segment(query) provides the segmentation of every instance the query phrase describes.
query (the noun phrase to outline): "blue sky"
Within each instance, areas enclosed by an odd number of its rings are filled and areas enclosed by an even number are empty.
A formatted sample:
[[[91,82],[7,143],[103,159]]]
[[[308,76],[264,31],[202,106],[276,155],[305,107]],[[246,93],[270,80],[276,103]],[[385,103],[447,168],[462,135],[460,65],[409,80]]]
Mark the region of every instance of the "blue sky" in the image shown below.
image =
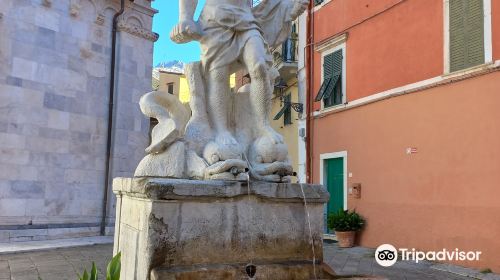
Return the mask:
[[[185,62],[196,61],[200,59],[200,51],[198,42],[193,42],[186,44],[177,44],[171,41],[168,34],[178,21],[178,0],[158,0],[152,2],[152,6],[160,12],[154,16],[153,23],[153,31],[160,34],[159,40],[155,43],[154,50],[154,63],[155,67],[159,63],[165,61],[179,60]],[[195,18],[197,18],[204,4],[205,0],[199,0],[198,9]]]

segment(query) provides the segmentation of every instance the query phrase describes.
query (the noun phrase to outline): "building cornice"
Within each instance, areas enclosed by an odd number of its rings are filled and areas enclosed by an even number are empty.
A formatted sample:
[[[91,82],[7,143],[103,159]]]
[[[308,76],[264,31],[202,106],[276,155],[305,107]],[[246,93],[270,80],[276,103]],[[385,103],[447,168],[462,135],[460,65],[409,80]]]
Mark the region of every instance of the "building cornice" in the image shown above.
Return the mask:
[[[152,17],[159,11],[153,8],[141,5],[134,3],[132,3],[131,6],[132,9],[138,12],[149,16]]]
[[[314,48],[315,52],[322,52],[325,50],[333,48],[347,41],[348,37],[348,33],[347,32],[340,35],[330,38],[318,43]]]
[[[145,2],[149,3],[149,6],[145,6],[137,3],[135,2],[131,2],[127,1],[126,5],[128,10],[130,8],[138,12],[149,16],[152,17],[159,11],[151,7],[151,2],[153,2],[153,0],[146,0]],[[111,2],[119,3],[121,1],[119,0],[112,0]]]
[[[181,76],[185,74],[181,73],[175,72],[170,71],[162,70],[157,71],[160,73],[167,74],[177,75]]]
[[[123,32],[125,32],[138,37],[143,38],[150,41],[155,42],[158,40],[159,36],[160,35],[156,33],[135,25],[127,23],[123,20],[119,20],[117,24],[117,30]]]

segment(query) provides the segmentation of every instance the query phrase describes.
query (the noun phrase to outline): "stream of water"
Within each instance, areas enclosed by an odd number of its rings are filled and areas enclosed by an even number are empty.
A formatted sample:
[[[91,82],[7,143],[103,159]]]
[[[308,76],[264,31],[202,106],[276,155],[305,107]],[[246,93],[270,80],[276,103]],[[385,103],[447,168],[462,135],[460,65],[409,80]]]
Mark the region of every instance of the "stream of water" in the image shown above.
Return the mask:
[[[317,279],[316,268],[316,257],[314,245],[314,240],[313,238],[311,225],[310,220],[310,214],[308,209],[307,202],[304,190],[303,184],[301,183],[299,183],[302,193],[303,197],[305,210],[307,215],[307,220],[308,224],[310,241],[312,250],[313,258],[313,267],[314,279],[318,280]]]
[[[249,277],[249,279],[254,279],[249,271],[253,269],[253,273],[255,276],[256,268],[254,264],[253,266],[254,250],[253,239],[252,234],[248,228],[248,232],[250,233],[250,249],[251,247],[250,254],[249,263],[246,267],[246,271]],[[249,217],[253,218],[254,213],[251,200],[251,185],[249,172],[246,173],[247,177],[247,189],[248,201],[250,210]],[[250,221],[249,223],[249,228],[250,226]]]
[[[303,198],[305,211],[307,215],[306,217],[309,231],[309,240],[310,240],[313,257],[313,269],[314,279],[317,280],[316,265],[316,257],[313,237],[312,232],[309,209],[308,210],[307,200],[305,195],[303,183],[299,183],[301,190]],[[254,251],[254,244],[252,234],[250,233],[250,251],[249,264],[247,264],[246,269],[249,279],[255,279],[251,276],[254,276],[256,271],[255,265],[253,265]],[[253,218],[254,212],[250,199],[251,199],[251,184],[250,175],[247,171],[247,193],[249,201],[248,200],[249,206],[249,217]],[[253,275],[250,275],[249,270],[253,270]],[[300,182],[300,179],[297,181]],[[249,226],[250,228],[250,221]]]

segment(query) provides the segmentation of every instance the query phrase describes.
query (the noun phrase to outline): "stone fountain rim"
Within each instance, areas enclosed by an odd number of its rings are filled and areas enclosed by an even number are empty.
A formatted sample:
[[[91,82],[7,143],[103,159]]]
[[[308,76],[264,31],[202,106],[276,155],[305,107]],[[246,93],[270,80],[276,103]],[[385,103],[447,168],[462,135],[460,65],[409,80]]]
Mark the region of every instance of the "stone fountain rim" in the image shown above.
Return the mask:
[[[160,177],[142,177],[126,178],[120,177],[113,180],[113,192],[116,194],[126,194],[133,197],[157,200],[202,200],[231,199],[248,197],[248,189],[247,182],[235,181],[199,180],[180,179]],[[277,183],[258,181],[252,181],[250,185],[250,195],[261,199],[303,203],[304,199],[301,188],[302,185],[307,203],[327,203],[330,197],[324,186],[316,184]]]

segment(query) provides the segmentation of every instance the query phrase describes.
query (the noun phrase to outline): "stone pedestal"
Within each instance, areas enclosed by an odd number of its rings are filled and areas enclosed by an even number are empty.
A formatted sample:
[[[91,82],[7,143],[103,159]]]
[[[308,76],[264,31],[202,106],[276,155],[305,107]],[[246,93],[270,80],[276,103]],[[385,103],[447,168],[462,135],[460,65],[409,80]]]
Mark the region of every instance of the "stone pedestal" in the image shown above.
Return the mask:
[[[201,181],[158,178],[116,178],[113,183],[113,189],[117,197],[117,208],[114,253],[122,252],[122,280],[135,279],[249,279],[244,267],[251,263],[256,266],[256,279],[314,279],[314,267],[318,278],[331,279],[322,261],[323,208],[330,195],[321,185],[303,185],[307,206],[306,210],[300,184],[253,182],[248,186],[246,182]],[[314,254],[310,234],[314,243]]]

